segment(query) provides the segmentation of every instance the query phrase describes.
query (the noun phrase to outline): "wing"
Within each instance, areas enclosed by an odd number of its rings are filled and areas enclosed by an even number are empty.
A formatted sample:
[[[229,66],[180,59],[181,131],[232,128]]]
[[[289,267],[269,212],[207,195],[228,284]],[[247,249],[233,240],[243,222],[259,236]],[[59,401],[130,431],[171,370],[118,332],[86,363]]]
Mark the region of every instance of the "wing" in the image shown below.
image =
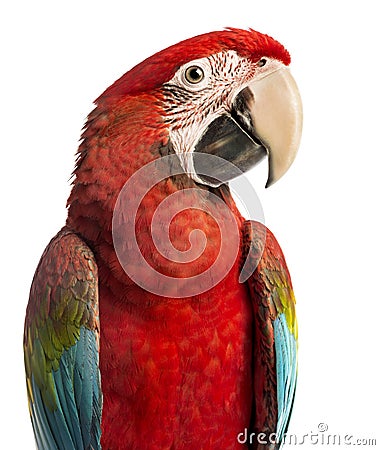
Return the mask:
[[[258,448],[272,449],[279,448],[287,428],[291,413],[295,391],[297,374],[297,325],[295,313],[295,300],[290,277],[282,251],[272,233],[263,225],[257,222],[247,221],[244,225],[244,256],[248,254],[244,269],[257,263],[257,268],[247,281],[253,306],[254,318],[253,380],[254,398],[251,428],[257,437],[259,433],[264,433],[268,444],[262,446],[258,443]]]
[[[38,450],[73,450],[100,449],[100,433],[101,401],[100,378],[98,363],[99,338],[97,268],[92,252],[77,235],[64,228],[51,241],[42,255],[33,280],[26,314],[24,336],[24,353],[29,407]]]

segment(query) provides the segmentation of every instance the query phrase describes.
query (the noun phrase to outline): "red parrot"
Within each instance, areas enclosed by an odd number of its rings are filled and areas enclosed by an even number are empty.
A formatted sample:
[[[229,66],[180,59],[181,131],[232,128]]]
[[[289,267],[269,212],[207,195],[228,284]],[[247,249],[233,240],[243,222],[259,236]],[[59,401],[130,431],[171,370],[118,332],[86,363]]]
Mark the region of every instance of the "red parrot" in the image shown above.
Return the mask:
[[[29,407],[38,449],[160,449],[177,450],[262,448],[273,449],[280,447],[291,413],[297,377],[297,329],[292,284],[282,251],[272,233],[262,223],[245,220],[234,203],[227,181],[255,166],[267,154],[269,159],[268,186],[278,180],[292,164],[299,145],[302,117],[299,93],[289,71],[290,55],[281,44],[268,36],[252,30],[228,29],[190,38],[153,55],[122,76],[99,97],[85,127],[78,152],[66,225],[50,242],[42,255],[33,280],[25,319],[24,350]]]

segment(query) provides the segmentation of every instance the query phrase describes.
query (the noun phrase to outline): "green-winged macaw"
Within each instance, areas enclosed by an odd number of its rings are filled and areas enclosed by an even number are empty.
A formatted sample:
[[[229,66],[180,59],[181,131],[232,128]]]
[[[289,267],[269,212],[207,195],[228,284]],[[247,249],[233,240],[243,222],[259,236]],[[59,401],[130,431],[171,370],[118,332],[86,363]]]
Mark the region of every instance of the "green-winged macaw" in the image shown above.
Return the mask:
[[[228,29],[187,39],[148,58],[121,77],[98,98],[84,130],[78,153],[66,225],[49,243],[40,260],[32,283],[25,323],[24,350],[29,407],[38,449],[54,450],[95,449],[178,450],[262,448],[273,449],[280,447],[291,413],[297,377],[297,329],[292,284],[282,251],[273,235],[263,224],[245,220],[235,205],[227,183],[238,174],[231,167],[245,172],[268,154],[269,162],[268,186],[278,180],[292,164],[299,145],[302,117],[299,93],[289,70],[290,56],[283,46],[272,38],[252,30]],[[220,255],[222,242],[216,213],[226,207],[237,228],[224,221],[233,258],[212,272],[210,268]],[[147,180],[135,175],[148,166],[153,181],[136,206],[133,199]],[[129,253],[136,243],[145,262],[154,268],[154,276],[147,275],[143,265]],[[202,272],[208,273],[208,286],[196,281]],[[164,202],[171,197],[179,210],[178,215]],[[161,245],[169,234],[171,248],[165,253]],[[124,185],[133,179],[126,196],[119,202]],[[161,165],[170,174],[156,180]],[[222,158],[226,165],[213,164],[213,157]],[[158,217],[153,214],[163,204]],[[202,251],[191,255],[200,245]]]

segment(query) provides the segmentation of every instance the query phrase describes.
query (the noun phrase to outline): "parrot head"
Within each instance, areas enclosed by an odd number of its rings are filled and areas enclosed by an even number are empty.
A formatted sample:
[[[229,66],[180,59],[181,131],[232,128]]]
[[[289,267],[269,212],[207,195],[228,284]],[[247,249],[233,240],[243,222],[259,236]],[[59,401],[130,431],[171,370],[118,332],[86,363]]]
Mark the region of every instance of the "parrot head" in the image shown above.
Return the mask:
[[[270,37],[252,30],[229,29],[205,34],[183,41],[152,56],[130,70],[105,91],[97,100],[98,104],[111,104],[147,94],[154,96],[159,104],[163,124],[166,128],[172,152],[177,154],[183,169],[193,181],[215,187],[235,177],[237,172],[230,169],[236,166],[241,173],[247,171],[267,156],[269,160],[268,186],[275,182],[288,170],[296,155],[300,142],[302,123],[302,105],[296,84],[289,71],[290,55],[282,45]],[[215,164],[215,158],[202,158],[204,154],[217,156],[227,163]]]

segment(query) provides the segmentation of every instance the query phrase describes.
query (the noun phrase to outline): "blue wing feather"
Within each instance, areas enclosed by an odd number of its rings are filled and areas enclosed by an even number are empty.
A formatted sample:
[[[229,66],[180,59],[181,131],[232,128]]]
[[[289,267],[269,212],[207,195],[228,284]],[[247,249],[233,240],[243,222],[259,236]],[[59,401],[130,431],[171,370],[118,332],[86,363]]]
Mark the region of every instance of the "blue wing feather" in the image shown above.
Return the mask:
[[[293,402],[295,391],[297,375],[297,345],[294,335],[291,333],[287,324],[285,314],[281,313],[274,321],[274,335],[276,359],[277,389],[278,415],[277,431],[276,432],[278,440],[282,441],[285,432],[287,428]]]
[[[101,411],[100,388],[100,379],[98,367],[98,352],[96,339],[94,333],[87,329],[83,329],[84,338],[79,341],[76,351],[76,363],[74,367],[74,385],[79,387],[75,392],[76,402],[78,406],[80,422],[82,431],[84,448],[98,448],[100,437],[100,426],[96,427],[97,433],[93,435],[92,430],[94,424],[99,424]]]
[[[31,382],[34,398],[34,402],[31,406],[31,418],[35,435],[36,442],[38,450],[45,449],[58,450],[56,442],[51,432],[51,425],[41,397],[41,393],[36,384],[35,380],[33,375]]]
[[[100,377],[98,367],[98,354],[96,336],[91,330],[81,327],[79,340],[70,348],[64,351],[61,357],[58,370],[53,371],[54,386],[57,396],[57,408],[52,411],[44,404],[40,390],[33,379],[32,382],[34,401],[32,409],[32,419],[36,433],[37,445],[39,449],[54,450],[75,450],[100,449],[100,424],[101,408]]]

